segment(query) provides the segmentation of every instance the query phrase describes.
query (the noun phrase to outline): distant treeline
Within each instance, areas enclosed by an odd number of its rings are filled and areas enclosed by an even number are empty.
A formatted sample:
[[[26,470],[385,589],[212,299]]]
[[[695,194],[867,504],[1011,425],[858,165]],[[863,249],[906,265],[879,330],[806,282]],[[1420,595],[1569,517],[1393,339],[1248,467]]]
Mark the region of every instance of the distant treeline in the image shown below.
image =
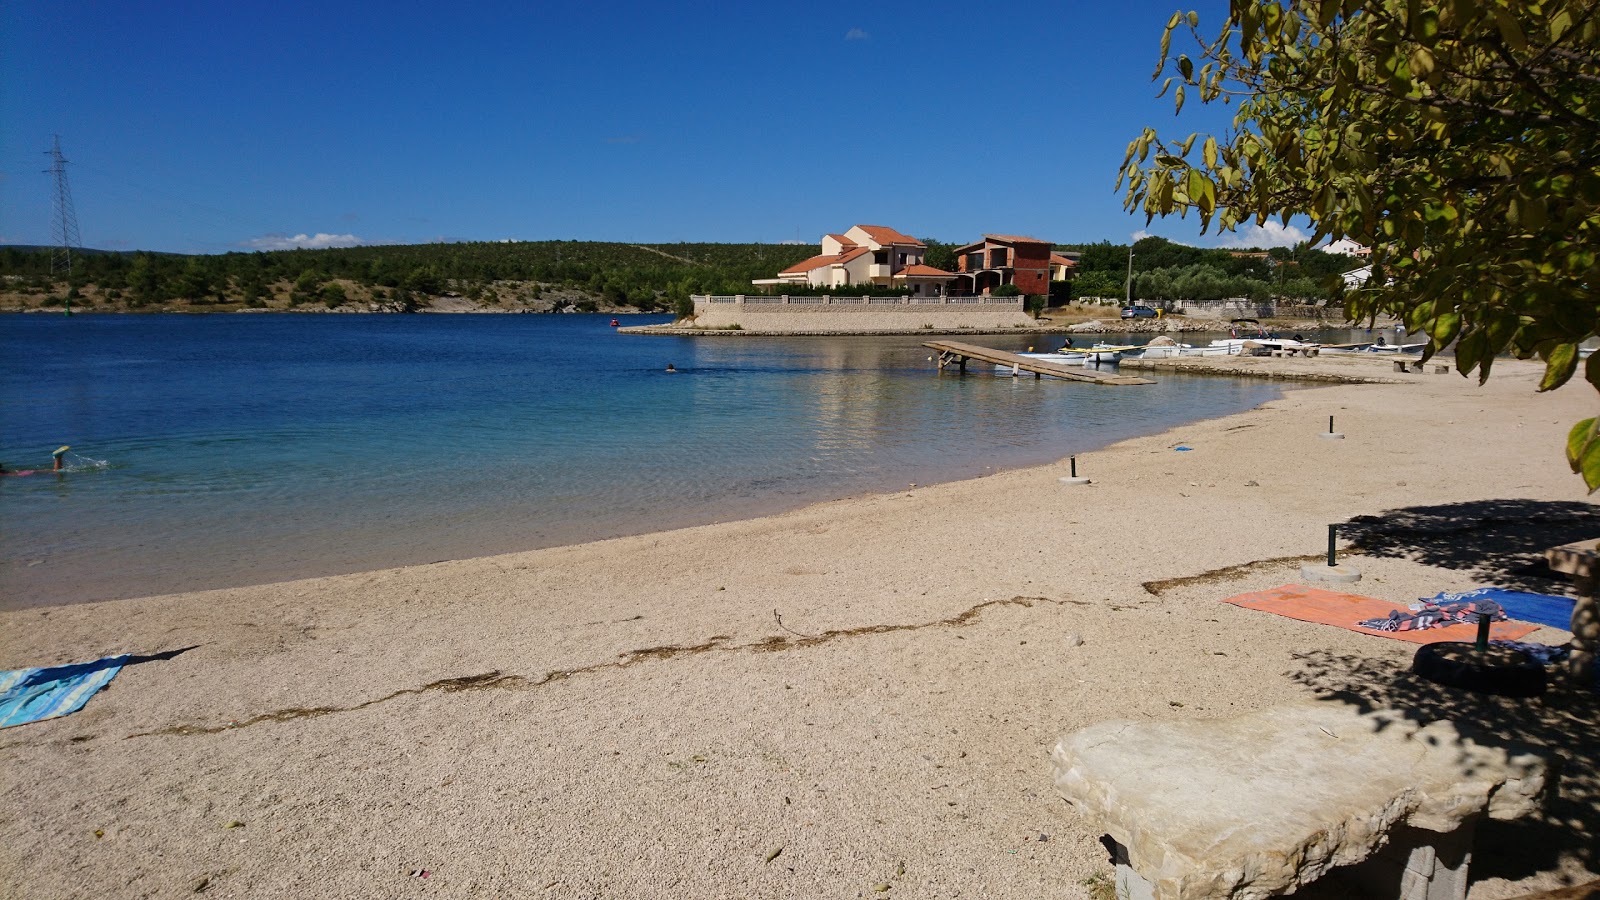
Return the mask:
[[[362,289],[360,294],[405,309],[414,297],[452,293],[475,298],[497,285],[516,284],[525,296],[552,289],[581,292],[615,306],[685,310],[689,295],[754,293],[753,279],[766,278],[821,251],[817,245],[684,243],[645,245],[603,242],[545,241],[393,245],[201,255],[75,251],[71,283],[51,277],[50,248],[0,247],[0,289],[23,293],[76,295],[77,289],[93,285],[100,297],[129,308],[180,301],[192,304],[233,303],[259,307],[286,291],[289,305],[316,300],[335,306],[345,301],[345,283]],[[1314,302],[1331,295],[1337,274],[1359,266],[1359,260],[1300,247],[1248,253],[1191,247],[1151,236],[1133,244],[1133,298],[1177,302],[1240,297]],[[1057,247],[1082,253],[1071,291],[1072,296],[1122,297],[1127,276],[1129,246],[1101,242]],[[927,238],[927,264],[948,270],[956,268],[954,245]]]
[[[1280,299],[1311,304],[1336,295],[1339,274],[1362,266],[1362,261],[1350,256],[1325,253],[1303,244],[1293,248],[1251,249],[1237,250],[1193,247],[1149,236],[1132,244],[1132,296],[1134,300],[1187,302],[1240,298],[1262,301]],[[1073,288],[1074,296],[1124,297],[1129,271],[1129,244],[1098,243],[1057,246],[1061,249],[1081,252]]]
[[[570,241],[546,241],[366,246],[334,249],[272,251],[193,256],[145,252],[119,253],[94,252],[74,253],[72,287],[94,286],[133,307],[182,299],[192,301],[260,301],[275,284],[292,283],[297,293],[316,297],[335,280],[396,292],[437,295],[448,292],[466,295],[498,282],[514,282],[587,292],[611,303],[648,310],[668,308],[693,293],[748,293],[752,279],[766,277],[820,252],[816,245],[683,243],[650,245]],[[0,273],[9,289],[53,289],[62,279],[51,279],[49,248],[0,248]]]

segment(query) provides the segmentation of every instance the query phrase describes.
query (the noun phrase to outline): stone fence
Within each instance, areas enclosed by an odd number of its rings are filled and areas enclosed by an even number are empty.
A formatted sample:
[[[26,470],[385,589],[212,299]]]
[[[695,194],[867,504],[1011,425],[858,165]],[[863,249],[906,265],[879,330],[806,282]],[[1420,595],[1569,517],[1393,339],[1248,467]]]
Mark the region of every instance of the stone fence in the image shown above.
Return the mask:
[[[810,333],[891,332],[912,332],[934,330],[1005,330],[1037,327],[1025,310],[1023,297],[955,296],[918,297],[913,296],[747,295],[694,295],[694,327],[722,329],[737,328],[749,331]]]
[[[944,306],[981,306],[993,308],[1011,308],[1021,311],[1024,307],[1024,297],[962,296],[938,296],[928,297],[907,295],[895,296],[765,295],[694,295],[692,299],[698,312],[702,305],[708,306],[721,304],[779,306],[913,306],[922,308]]]

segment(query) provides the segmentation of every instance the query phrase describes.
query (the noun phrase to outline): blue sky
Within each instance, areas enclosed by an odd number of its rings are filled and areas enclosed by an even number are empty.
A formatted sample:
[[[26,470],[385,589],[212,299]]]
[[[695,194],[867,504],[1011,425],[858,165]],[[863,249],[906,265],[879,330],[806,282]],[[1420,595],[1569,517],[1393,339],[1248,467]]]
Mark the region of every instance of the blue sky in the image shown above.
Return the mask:
[[[0,243],[50,243],[52,190],[45,152],[60,134],[83,240],[90,247],[188,252],[440,240],[807,241],[856,223],[885,224],[924,238],[964,243],[985,232],[1029,234],[1060,242],[1123,241],[1141,231],[1207,246],[1241,239],[1199,235],[1197,222],[1127,215],[1112,187],[1125,146],[1148,123],[1174,135],[1222,128],[1230,111],[1190,106],[1178,120],[1150,77],[1173,0],[994,4],[634,3],[99,3],[11,0],[0,11]],[[1220,17],[1226,0],[1195,0],[1205,29]],[[1271,244],[1278,235],[1246,233],[1244,243]]]

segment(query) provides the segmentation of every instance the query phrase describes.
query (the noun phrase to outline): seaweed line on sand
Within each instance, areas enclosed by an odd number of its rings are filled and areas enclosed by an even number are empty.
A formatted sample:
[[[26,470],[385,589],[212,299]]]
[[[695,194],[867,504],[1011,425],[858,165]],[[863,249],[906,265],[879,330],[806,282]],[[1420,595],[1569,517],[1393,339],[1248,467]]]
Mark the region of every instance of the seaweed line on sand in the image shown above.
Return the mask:
[[[1147,593],[1157,596],[1172,588],[1194,584],[1203,584],[1244,578],[1255,570],[1273,566],[1314,562],[1325,559],[1325,554],[1311,554],[1261,560],[1210,570],[1194,575],[1169,579],[1143,582],[1142,586]],[[1343,550],[1343,555],[1357,555],[1348,550]]]
[[[1060,604],[1066,602],[1040,597],[1019,597],[986,600],[952,617],[925,622],[890,625],[876,625],[830,630],[794,640],[775,634],[751,643],[728,645],[729,635],[716,635],[699,644],[662,646],[635,650],[621,654],[619,660],[570,669],[555,670],[537,678],[497,671],[443,679],[418,687],[402,689],[385,696],[348,706],[292,707],[221,725],[177,725],[152,731],[129,734],[127,738],[155,736],[184,736],[219,733],[271,722],[282,722],[360,710],[401,697],[439,692],[447,693],[492,689],[529,690],[577,676],[627,668],[647,661],[668,659],[713,651],[735,652],[744,650],[774,652],[818,645],[849,637],[946,627],[964,627],[976,621],[985,609],[996,606],[1018,606],[1031,609],[1036,603]]]

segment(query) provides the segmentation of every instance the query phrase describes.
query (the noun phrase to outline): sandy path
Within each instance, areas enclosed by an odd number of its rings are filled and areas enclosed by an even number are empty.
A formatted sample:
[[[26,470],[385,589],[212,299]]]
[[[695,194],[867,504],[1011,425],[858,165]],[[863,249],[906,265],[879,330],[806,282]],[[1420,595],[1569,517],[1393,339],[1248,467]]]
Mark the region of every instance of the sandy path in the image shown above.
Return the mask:
[[[1588,766],[1557,813],[1576,824],[1490,835],[1512,851],[1479,853],[1473,898],[1503,897],[1581,874],[1600,824],[1594,703],[1503,705],[1395,683],[1411,646],[1222,605],[1220,597],[1297,580],[1298,558],[1324,550],[1327,523],[1397,509],[1457,504],[1467,529],[1491,507],[1511,531],[1542,517],[1600,536],[1600,522],[1559,454],[1567,427],[1596,405],[1583,385],[1536,396],[1536,367],[1501,363],[1490,386],[1433,374],[1407,383],[1300,390],[1254,411],[1120,444],[1078,459],[1092,486],[1061,486],[1066,463],[811,507],[779,516],[550,550],[273,585],[0,614],[0,668],[65,663],[117,652],[181,654],[130,666],[79,714],[0,732],[0,877],[26,897],[490,897],[1085,897],[1087,877],[1109,871],[1103,851],[1051,785],[1047,752],[1060,733],[1107,718],[1206,718],[1309,697],[1319,688],[1343,688],[1430,714],[1492,717]],[[1429,553],[1351,558],[1366,575],[1360,592],[1402,602],[1479,582],[1472,556]],[[1318,439],[1332,413],[1347,440]],[[1183,579],[1254,562],[1237,575]],[[1143,582],[1179,579],[1157,597]]]

